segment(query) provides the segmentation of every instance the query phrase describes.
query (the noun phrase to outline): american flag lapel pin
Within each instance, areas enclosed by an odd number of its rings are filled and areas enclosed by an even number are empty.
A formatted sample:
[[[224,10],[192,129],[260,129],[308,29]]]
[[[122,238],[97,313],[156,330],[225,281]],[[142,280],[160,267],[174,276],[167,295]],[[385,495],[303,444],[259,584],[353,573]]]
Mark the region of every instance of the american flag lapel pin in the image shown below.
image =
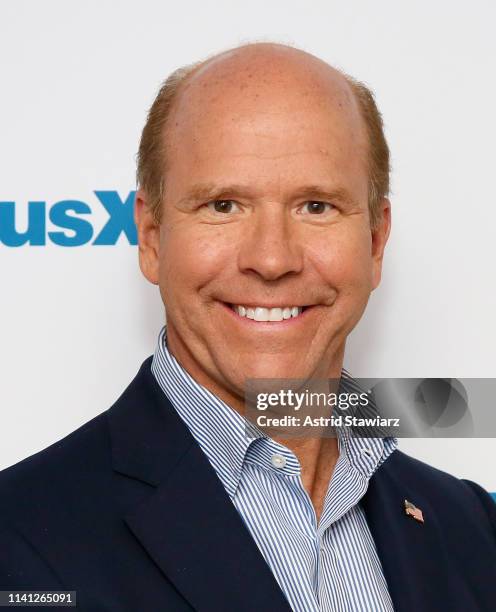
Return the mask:
[[[424,523],[423,513],[422,513],[421,509],[417,507],[412,503],[405,499],[404,502],[404,506],[406,515],[410,516],[420,523]]]

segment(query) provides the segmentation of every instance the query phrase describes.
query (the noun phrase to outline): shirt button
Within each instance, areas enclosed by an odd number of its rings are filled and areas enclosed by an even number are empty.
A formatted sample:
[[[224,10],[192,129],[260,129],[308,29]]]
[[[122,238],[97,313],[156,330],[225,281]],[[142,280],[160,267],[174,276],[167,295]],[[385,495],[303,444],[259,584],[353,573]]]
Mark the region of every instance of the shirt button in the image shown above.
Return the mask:
[[[278,454],[274,454],[271,459],[272,464],[275,468],[280,469],[284,468],[286,464],[286,458],[282,455]]]
[[[361,449],[361,453],[366,456],[369,457],[373,456],[372,455],[372,452],[370,448],[366,447],[365,447]]]

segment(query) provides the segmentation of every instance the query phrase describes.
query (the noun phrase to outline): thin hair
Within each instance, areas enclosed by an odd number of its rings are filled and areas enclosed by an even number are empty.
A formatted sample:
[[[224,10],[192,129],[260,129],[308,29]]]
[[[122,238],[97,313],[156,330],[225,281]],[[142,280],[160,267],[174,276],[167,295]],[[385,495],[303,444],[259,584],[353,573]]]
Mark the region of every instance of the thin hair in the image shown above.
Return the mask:
[[[167,139],[167,125],[172,109],[180,91],[190,76],[208,60],[177,68],[163,83],[148,113],[146,122],[142,132],[137,158],[137,185],[146,192],[148,205],[152,212],[156,222],[160,224],[165,188],[165,176],[167,165],[166,145]],[[365,125],[369,142],[368,163],[369,184],[368,189],[368,204],[371,229],[377,228],[381,220],[381,200],[389,195],[390,183],[390,154],[384,131],[383,121],[371,89],[363,83],[340,71],[352,90]]]

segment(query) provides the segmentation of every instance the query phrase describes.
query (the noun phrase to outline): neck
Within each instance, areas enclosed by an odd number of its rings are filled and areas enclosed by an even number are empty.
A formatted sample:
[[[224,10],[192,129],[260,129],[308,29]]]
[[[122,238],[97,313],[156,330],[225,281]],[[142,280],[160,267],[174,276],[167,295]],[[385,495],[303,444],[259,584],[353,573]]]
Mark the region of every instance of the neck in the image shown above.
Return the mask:
[[[325,498],[334,469],[336,463],[339,457],[339,450],[337,438],[315,437],[317,438],[293,439],[275,439],[290,449],[298,459],[301,467],[301,475],[302,483],[312,502],[316,515],[317,520],[319,520],[324,504]]]

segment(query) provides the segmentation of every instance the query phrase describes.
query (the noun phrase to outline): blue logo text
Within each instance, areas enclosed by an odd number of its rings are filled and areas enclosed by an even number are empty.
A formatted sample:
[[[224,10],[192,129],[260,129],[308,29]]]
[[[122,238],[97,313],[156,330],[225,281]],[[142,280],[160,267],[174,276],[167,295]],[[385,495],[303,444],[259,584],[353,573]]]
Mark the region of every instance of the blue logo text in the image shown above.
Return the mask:
[[[60,229],[46,232],[47,214],[47,206],[45,201],[28,201],[28,216],[27,229],[22,232],[16,230],[16,203],[12,201],[0,201],[0,242],[9,247],[17,247],[25,245],[38,246],[44,246],[48,240],[57,245],[65,247],[76,247],[92,242],[92,245],[101,246],[115,245],[121,233],[131,245],[137,245],[137,232],[133,217],[133,211],[135,191],[131,191],[125,200],[121,199],[117,191],[94,191],[96,196],[108,215],[108,220],[96,237],[92,241],[94,232],[93,225],[87,217],[93,213],[88,203],[78,200],[62,200],[52,205],[48,210],[48,216],[50,223]]]

